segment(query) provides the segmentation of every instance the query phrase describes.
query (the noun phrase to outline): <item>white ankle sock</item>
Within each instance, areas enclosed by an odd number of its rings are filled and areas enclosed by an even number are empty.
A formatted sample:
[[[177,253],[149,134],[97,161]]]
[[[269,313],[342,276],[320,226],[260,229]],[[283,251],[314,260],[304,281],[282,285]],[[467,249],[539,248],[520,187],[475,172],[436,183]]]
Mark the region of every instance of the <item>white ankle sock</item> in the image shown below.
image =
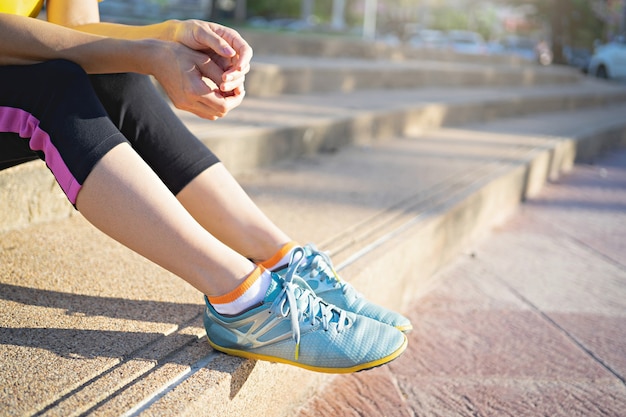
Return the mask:
[[[290,260],[292,251],[299,246],[297,242],[293,241],[286,244],[277,252],[269,259],[259,264],[263,267],[271,271],[276,271],[283,268],[288,265]]]
[[[227,294],[215,297],[208,297],[209,301],[218,313],[225,315],[237,315],[261,303],[264,298],[271,281],[271,272],[260,266],[258,266],[236,289]]]

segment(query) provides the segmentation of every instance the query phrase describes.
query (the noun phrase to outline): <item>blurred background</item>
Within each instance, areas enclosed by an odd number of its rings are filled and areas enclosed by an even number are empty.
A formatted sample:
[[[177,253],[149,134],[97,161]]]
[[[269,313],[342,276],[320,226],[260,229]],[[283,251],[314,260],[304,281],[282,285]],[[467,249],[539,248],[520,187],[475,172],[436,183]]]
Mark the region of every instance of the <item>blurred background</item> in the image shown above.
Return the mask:
[[[170,18],[201,18],[250,29],[270,31],[315,33],[360,38],[418,49],[448,50],[462,54],[484,55],[514,54],[542,65],[559,64],[570,65],[588,73],[593,55],[604,45],[617,45],[622,48],[626,62],[626,48],[623,35],[626,28],[626,0],[254,0],[105,0],[101,5],[102,19],[134,23],[148,22]],[[592,69],[594,74],[607,79],[607,70],[596,65]]]

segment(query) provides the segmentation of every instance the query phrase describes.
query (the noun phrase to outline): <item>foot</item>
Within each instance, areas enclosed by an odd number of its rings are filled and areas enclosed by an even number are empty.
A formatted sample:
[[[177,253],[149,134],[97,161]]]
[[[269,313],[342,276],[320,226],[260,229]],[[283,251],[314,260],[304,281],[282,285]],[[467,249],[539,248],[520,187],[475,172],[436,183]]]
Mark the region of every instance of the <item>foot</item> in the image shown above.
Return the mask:
[[[406,333],[410,332],[413,328],[409,319],[400,314],[370,302],[351,285],[347,282],[342,280],[336,272],[329,257],[326,253],[317,250],[313,244],[307,244],[304,248],[305,259],[300,262],[296,273],[304,279],[317,296],[321,298],[326,302],[347,311],[376,320],[394,327],[399,330]],[[284,273],[285,269],[278,273]]]
[[[207,300],[204,321],[209,342],[214,349],[233,355],[254,359],[285,363],[315,371],[331,373],[350,373],[382,365],[396,358],[407,348],[407,338],[403,333],[392,327],[371,319],[348,312],[327,303],[317,296],[295,272],[300,266],[296,260],[281,277],[277,274],[272,274],[272,282],[261,305],[236,316],[223,316],[217,313]],[[305,259],[299,247],[301,261]]]

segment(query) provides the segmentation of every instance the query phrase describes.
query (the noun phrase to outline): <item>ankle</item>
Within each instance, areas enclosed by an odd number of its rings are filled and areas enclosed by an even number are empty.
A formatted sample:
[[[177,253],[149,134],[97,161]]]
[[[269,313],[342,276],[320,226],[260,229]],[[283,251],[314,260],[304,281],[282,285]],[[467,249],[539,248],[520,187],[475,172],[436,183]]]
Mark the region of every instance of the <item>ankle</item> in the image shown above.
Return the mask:
[[[288,265],[292,251],[296,248],[300,246],[297,242],[293,241],[282,244],[270,257],[265,259],[260,262],[255,262],[259,265],[271,271],[275,271],[284,267]]]
[[[261,303],[264,299],[271,280],[271,273],[261,266],[258,266],[239,286],[229,293],[218,296],[213,296],[207,297],[209,301],[218,313],[226,315],[237,315]]]

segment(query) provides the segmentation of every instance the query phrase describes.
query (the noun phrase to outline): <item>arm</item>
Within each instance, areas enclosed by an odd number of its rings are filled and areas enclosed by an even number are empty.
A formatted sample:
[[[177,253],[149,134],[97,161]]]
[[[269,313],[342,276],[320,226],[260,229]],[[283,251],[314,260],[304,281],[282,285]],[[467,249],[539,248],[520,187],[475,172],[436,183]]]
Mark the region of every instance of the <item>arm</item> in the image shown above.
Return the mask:
[[[154,24],[142,26],[135,26],[112,23],[100,22],[98,6],[94,1],[75,0],[47,0],[47,18],[49,22],[76,29],[85,32],[108,37],[113,37],[127,39],[149,39],[172,40],[175,29],[175,21],[170,21]]]
[[[17,65],[32,64],[53,59],[66,59],[77,63],[90,73],[134,72],[153,75],[161,84],[176,107],[189,111],[199,116],[213,120],[224,115],[240,104],[243,98],[243,92],[227,97],[209,86],[203,81],[203,77],[220,77],[223,72],[205,53],[193,50],[179,43],[150,39],[134,40],[111,38],[82,32],[62,26],[34,19],[0,13],[0,37],[12,42],[0,42],[0,65]]]
[[[4,39],[11,39],[11,42],[0,42],[0,65],[23,64],[31,64],[53,59],[66,59],[78,63],[89,73],[107,73],[131,71],[142,73],[148,73],[144,58],[157,46],[154,41],[131,41],[116,39],[112,39],[80,32],[34,19],[0,13],[0,36]]]
[[[136,26],[100,22],[97,4],[93,1],[77,0],[47,0],[48,21],[84,32],[103,36],[131,40],[154,39],[176,42],[195,50],[201,51],[207,54],[223,73],[210,78],[220,87],[221,91],[237,94],[237,90],[243,91],[243,83],[245,76],[249,70],[252,56],[252,50],[245,40],[234,30],[215,23],[193,20],[180,21],[172,20],[150,25]]]

